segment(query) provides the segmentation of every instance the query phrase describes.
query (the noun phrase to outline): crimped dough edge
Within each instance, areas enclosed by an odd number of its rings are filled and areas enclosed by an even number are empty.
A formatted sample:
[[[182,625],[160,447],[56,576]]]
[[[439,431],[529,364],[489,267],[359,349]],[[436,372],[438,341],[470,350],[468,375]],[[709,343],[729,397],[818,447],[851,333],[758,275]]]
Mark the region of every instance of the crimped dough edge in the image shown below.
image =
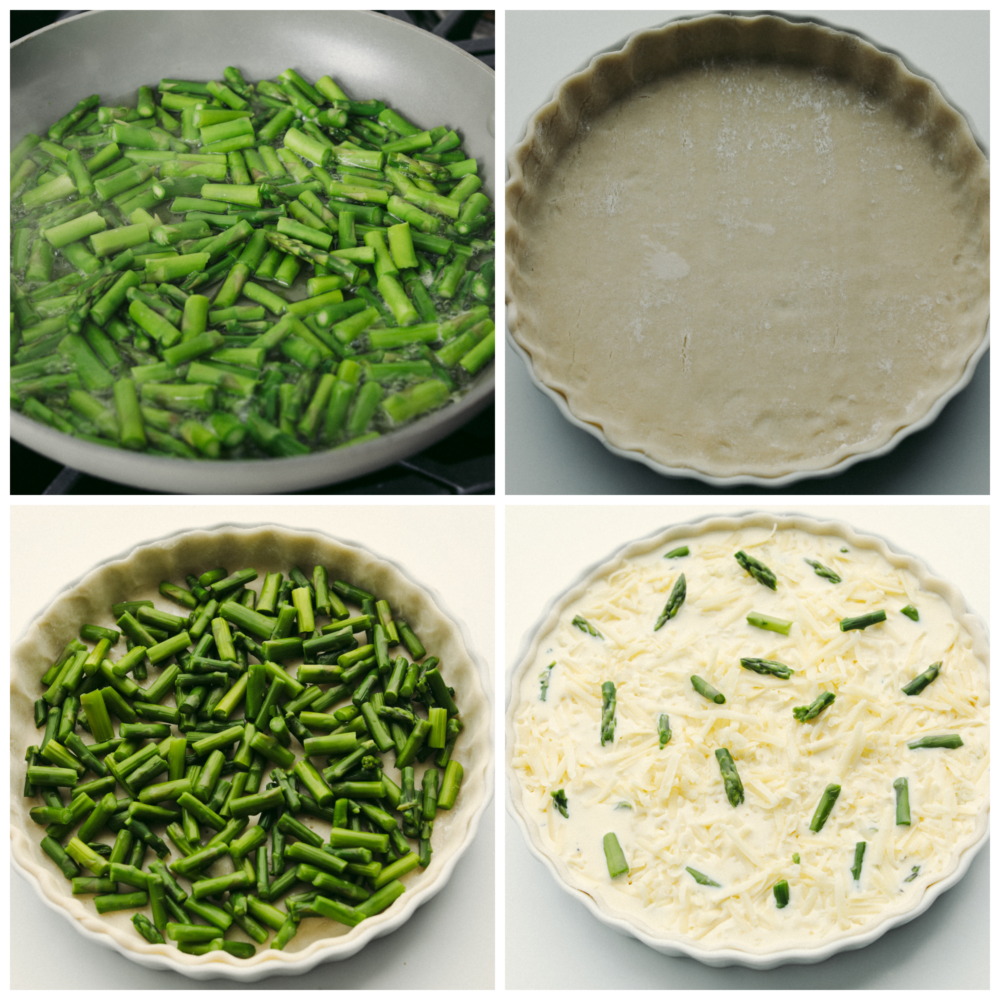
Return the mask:
[[[956,620],[971,636],[973,653],[989,671],[989,639],[983,620],[970,610],[961,592],[951,583],[934,575],[920,559],[894,548],[882,537],[859,533],[844,521],[821,521],[802,515],[780,515],[760,512],[735,516],[712,516],[667,528],[628,543],[598,564],[584,571],[571,586],[555,598],[532,631],[523,655],[510,674],[510,697],[506,714],[506,768],[509,806],[519,823],[530,850],[545,863],[562,889],[586,905],[601,921],[667,955],[686,955],[714,966],[742,965],[770,969],[786,963],[807,964],[823,961],[838,952],[867,946],[890,930],[917,917],[960,879],[988,837],[989,803],[987,798],[976,818],[976,834],[955,846],[950,862],[937,882],[925,886],[906,908],[886,909],[875,925],[854,932],[837,934],[811,948],[747,951],[724,947],[715,948],[639,921],[588,891],[588,886],[560,856],[550,853],[541,840],[538,825],[523,802],[521,785],[512,762],[516,740],[515,721],[523,703],[519,695],[522,679],[566,610],[584,594],[593,583],[620,568],[627,561],[673,542],[691,540],[714,531],[734,531],[752,527],[775,528],[779,531],[797,529],[814,534],[839,538],[856,548],[874,550],[896,568],[911,571],[923,587],[943,597]]]
[[[909,127],[922,126],[932,147],[953,173],[970,217],[979,219],[977,245],[986,261],[989,255],[989,164],[963,115],[949,104],[935,83],[913,73],[898,55],[880,50],[855,34],[811,22],[794,22],[773,14],[748,17],[716,14],[677,21],[633,34],[621,50],[596,56],[587,69],[562,81],[552,99],[529,119],[524,138],[508,156],[509,179],[505,189],[506,296],[507,322],[512,339],[523,350],[533,379],[559,397],[572,417],[617,453],[638,460],[663,473],[689,475],[721,485],[739,482],[778,485],[799,473],[830,475],[882,450],[890,450],[910,434],[932,422],[949,399],[970,380],[984,348],[989,316],[988,266],[984,270],[981,292],[966,321],[977,334],[975,349],[960,359],[953,382],[904,426],[890,422],[859,447],[846,445],[832,453],[780,466],[746,462],[746,469],[696,453],[683,460],[665,460],[643,436],[615,422],[609,415],[594,412],[587,399],[548,363],[547,353],[533,326],[533,317],[523,298],[527,280],[518,263],[528,239],[520,223],[523,212],[530,211],[533,194],[558,167],[562,152],[575,141],[583,125],[645,83],[713,59],[745,59],[827,70],[834,80],[848,80],[865,88],[890,105]]]

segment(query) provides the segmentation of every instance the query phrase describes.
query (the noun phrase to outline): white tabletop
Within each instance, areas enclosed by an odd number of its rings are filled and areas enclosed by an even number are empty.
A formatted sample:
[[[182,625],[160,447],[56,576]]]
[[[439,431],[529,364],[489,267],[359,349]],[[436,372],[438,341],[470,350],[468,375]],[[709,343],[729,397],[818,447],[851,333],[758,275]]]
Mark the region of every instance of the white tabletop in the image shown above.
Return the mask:
[[[947,405],[934,424],[907,439],[885,458],[860,463],[837,477],[809,480],[775,491],[752,487],[722,490],[691,479],[662,476],[639,463],[613,455],[596,438],[565,420],[553,401],[536,388],[508,339],[505,350],[506,452],[506,487],[509,494],[672,494],[781,493],[792,494],[987,494],[989,490],[989,353],[980,362],[971,384]],[[558,82],[581,69],[600,51],[618,48],[630,33],[699,11],[509,11],[506,16],[506,151],[522,138],[528,118],[551,97]],[[859,32],[876,44],[902,54],[914,70],[936,81],[950,101],[966,114],[980,140],[989,144],[989,11],[789,11],[793,15],[814,17],[835,26]]]

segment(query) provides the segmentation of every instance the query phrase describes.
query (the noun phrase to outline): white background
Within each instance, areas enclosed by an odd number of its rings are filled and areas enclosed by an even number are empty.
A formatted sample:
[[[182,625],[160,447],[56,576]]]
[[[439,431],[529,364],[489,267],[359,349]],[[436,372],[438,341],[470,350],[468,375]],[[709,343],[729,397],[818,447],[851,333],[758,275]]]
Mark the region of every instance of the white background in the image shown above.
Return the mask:
[[[142,543],[182,529],[222,523],[275,523],[304,530],[315,529],[362,545],[401,564],[418,583],[425,583],[441,595],[446,609],[470,629],[475,653],[493,669],[494,657],[494,509],[490,504],[402,506],[166,506],[147,504],[140,506],[14,506],[11,510],[11,636],[15,641],[30,621],[65,586],[99,564]],[[372,942],[351,959],[322,965],[302,977],[266,979],[256,984],[234,984],[222,979],[204,983],[211,989],[448,988],[491,988],[494,981],[494,913],[495,801],[488,805],[473,843],[457,865],[447,886],[396,932]],[[38,989],[192,989],[203,985],[177,973],[147,970],[82,937],[65,917],[48,909],[24,878],[11,874],[11,987]]]
[[[513,494],[733,494],[689,479],[662,476],[637,462],[614,455],[589,433],[567,422],[551,399],[537,389],[508,339],[505,349],[507,492]],[[810,480],[779,490],[786,494],[988,494],[989,422],[989,353],[980,361],[973,382],[949,403],[933,425],[906,440],[886,457],[859,464],[835,478]],[[506,151],[523,137],[527,119],[549,100],[560,80],[583,69],[597,52],[618,48],[630,33],[697,11],[511,11],[507,16]],[[980,139],[989,144],[989,14],[985,11],[789,11],[793,15],[814,16],[836,26],[861,32],[876,44],[900,52],[917,72],[931,77],[970,120]],[[774,491],[745,486],[735,492],[760,494]]]
[[[505,828],[506,980],[507,988],[766,989],[986,989],[989,984],[989,844],[981,850],[964,878],[916,920],[891,931],[865,949],[842,953],[817,966],[786,966],[768,971],[707,967],[692,959],[665,957],[636,940],[616,934],[558,886],[547,868],[528,851],[518,825],[507,815]],[[759,505],[750,506],[508,506],[506,517],[506,680],[526,646],[525,637],[539,622],[550,601],[569,588],[587,568],[606,559],[627,542],[673,524],[714,513],[735,514],[748,510],[770,510],[845,521],[860,532],[880,535],[901,550],[918,555],[937,574],[958,586],[972,610],[986,617],[989,605],[989,511],[986,505],[950,507]]]

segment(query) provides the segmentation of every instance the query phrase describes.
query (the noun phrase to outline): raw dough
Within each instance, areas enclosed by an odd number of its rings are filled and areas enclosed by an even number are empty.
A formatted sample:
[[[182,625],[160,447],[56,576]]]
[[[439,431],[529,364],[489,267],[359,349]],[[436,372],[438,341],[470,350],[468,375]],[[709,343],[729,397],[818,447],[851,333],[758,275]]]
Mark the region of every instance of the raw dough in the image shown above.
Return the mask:
[[[779,22],[770,47],[782,51],[793,34],[807,67],[769,59],[691,59],[680,44],[648,82],[621,84],[634,69],[627,55],[575,88],[568,87],[563,108],[542,110],[535,122],[535,151],[515,153],[526,168],[523,188],[509,195],[512,329],[544,383],[564,394],[576,417],[600,426],[612,445],[641,451],[659,463],[719,476],[750,474],[765,477],[828,468],[850,455],[874,450],[924,415],[959,379],[983,338],[988,314],[988,167],[964,123],[933,86],[909,74],[900,62],[851,37],[810,25],[791,26],[777,18],[714,18],[681,25],[689,33],[705,22],[757,22],[758,49],[762,21]],[[823,67],[829,37],[849,39],[855,59],[850,75]],[[561,122],[575,118],[575,131],[553,138]]]

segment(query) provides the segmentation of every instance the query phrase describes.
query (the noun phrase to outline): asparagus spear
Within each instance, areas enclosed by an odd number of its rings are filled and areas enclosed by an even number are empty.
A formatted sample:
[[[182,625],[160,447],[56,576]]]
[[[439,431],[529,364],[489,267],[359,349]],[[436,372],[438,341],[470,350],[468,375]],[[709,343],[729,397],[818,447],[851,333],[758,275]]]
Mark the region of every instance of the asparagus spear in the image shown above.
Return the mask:
[[[738,774],[735,763],[729,750],[725,748],[720,748],[715,751],[715,755],[718,761],[727,797],[731,805],[735,807],[744,802],[744,789]]]
[[[820,832],[825,824],[841,791],[841,786],[836,784],[828,784],[822,795],[812,818],[809,829],[813,832]]]
[[[573,618],[571,623],[582,631],[592,636],[604,639],[600,632],[583,618],[578,615]]]
[[[910,749],[944,748],[945,749],[956,749],[964,745],[960,735],[956,734],[946,734],[948,735],[930,736],[925,736],[912,743],[907,744]]]
[[[693,877],[698,884],[713,887],[720,887],[720,884],[714,881],[702,873],[690,867],[686,867],[686,871]]]
[[[751,612],[747,617],[748,624],[761,629],[768,630],[780,633],[787,636],[793,623],[794,622],[770,616],[759,612]]]
[[[896,792],[896,825],[911,825],[910,812],[908,794],[908,779],[904,777],[900,777],[893,782],[893,786]]]
[[[742,568],[761,584],[776,591],[776,577],[772,570],[759,561],[742,550],[735,553],[735,558]]]
[[[615,833],[609,832],[604,836],[603,845],[609,874],[612,879],[629,872],[629,868]]]
[[[841,577],[835,572],[816,561],[805,559],[806,563],[812,567],[816,575],[829,580],[835,584],[841,583]]]
[[[607,681],[602,684],[601,746],[613,742],[616,722],[615,718],[616,702],[616,688],[614,682]]]
[[[556,807],[563,817],[568,818],[568,802],[564,789],[558,789],[550,793]]]
[[[911,696],[918,695],[937,677],[940,672],[941,666],[941,660],[928,667],[925,671],[914,678],[903,686],[902,690],[906,695]]]
[[[836,696],[831,692],[822,692],[809,706],[798,706],[793,708],[793,715],[796,720],[802,722],[811,720],[815,718],[826,708],[834,702]]]
[[[864,840],[856,843],[854,858],[854,864],[851,869],[852,876],[855,881],[859,880],[862,868],[863,860],[867,844]]]
[[[773,892],[776,904],[776,908],[780,909],[786,907],[789,901],[789,888],[787,880],[781,880],[773,886]]]
[[[919,611],[914,605],[910,604],[902,608],[900,612],[914,621],[919,621]]]
[[[659,714],[657,725],[659,738],[659,744],[661,748],[669,742],[672,734],[670,729],[669,718],[668,714]]]
[[[717,704],[724,704],[726,700],[724,695],[706,682],[700,677],[696,675],[692,675],[691,680],[692,685],[695,690],[704,697]]]
[[[792,669],[777,661],[754,658],[741,658],[740,662],[742,667],[762,675],[769,675],[784,679],[788,679],[794,672]]]
[[[665,554],[664,558],[674,559],[688,556],[690,553],[688,546],[684,545],[676,548]]]
[[[547,692],[551,678],[551,672],[555,665],[555,660],[550,665],[541,672],[540,676],[540,700],[544,702],[547,698]]]
[[[654,627],[654,631],[658,631],[668,620],[675,616],[684,602],[686,597],[686,579],[683,572],[678,579],[670,594],[669,598]]]
[[[886,614],[884,610],[878,610],[856,617],[843,619],[840,623],[840,629],[845,632],[851,630],[863,630],[872,625],[886,621]]]

